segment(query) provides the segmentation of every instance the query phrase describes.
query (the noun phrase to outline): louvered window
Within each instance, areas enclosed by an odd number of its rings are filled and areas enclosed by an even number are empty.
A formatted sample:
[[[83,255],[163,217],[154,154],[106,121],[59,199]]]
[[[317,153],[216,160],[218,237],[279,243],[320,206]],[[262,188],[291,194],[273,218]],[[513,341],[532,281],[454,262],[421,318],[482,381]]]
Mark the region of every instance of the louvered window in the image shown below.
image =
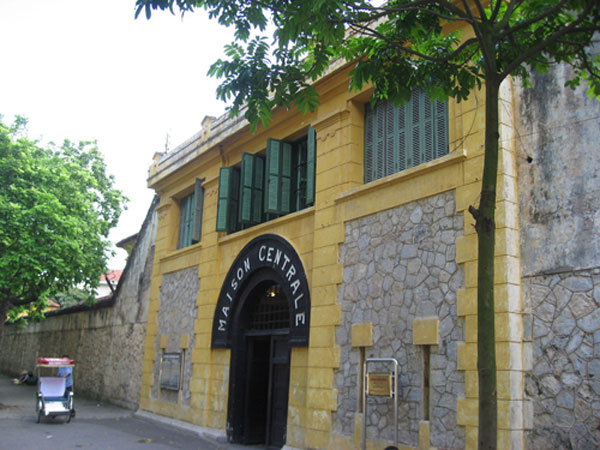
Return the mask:
[[[219,188],[217,211],[217,222],[216,231],[234,232],[238,230],[238,208],[240,189],[239,190],[240,169],[233,167],[225,167],[220,169]]]
[[[315,189],[316,135],[314,128],[309,128],[307,136],[295,142],[289,142],[268,138],[265,156],[243,153],[241,167],[233,167],[221,168],[219,184],[219,191],[217,213],[217,231],[234,232],[307,207],[314,203]]]
[[[410,100],[403,105],[397,106],[390,101],[383,101],[378,103],[373,107],[367,104],[365,116],[365,163],[364,170],[365,182],[369,182],[440,157],[448,153],[448,109],[447,102],[436,101],[431,102],[429,96],[421,91],[414,90]]]
[[[202,218],[204,195],[204,189],[202,185],[203,180],[197,179],[194,188],[194,193],[183,198],[180,202],[180,210],[179,227],[177,247],[178,249],[186,247],[199,242],[201,238]]]

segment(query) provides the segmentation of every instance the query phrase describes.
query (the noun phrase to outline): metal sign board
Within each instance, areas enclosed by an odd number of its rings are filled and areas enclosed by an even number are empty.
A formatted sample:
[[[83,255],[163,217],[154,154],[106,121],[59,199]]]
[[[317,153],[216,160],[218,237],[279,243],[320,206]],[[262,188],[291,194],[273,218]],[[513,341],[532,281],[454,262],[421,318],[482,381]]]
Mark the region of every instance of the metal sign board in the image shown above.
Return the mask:
[[[392,385],[392,381],[393,373],[376,373],[367,373],[367,395],[375,396],[392,397],[393,393]]]

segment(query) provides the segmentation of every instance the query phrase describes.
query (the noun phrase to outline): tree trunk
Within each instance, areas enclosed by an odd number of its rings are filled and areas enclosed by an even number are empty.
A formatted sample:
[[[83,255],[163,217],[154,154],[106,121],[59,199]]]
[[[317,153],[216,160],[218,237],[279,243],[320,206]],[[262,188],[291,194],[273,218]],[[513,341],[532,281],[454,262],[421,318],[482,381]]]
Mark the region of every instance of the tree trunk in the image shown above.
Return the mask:
[[[497,404],[495,340],[494,279],[495,210],[498,163],[499,135],[499,115],[498,111],[499,81],[494,77],[486,77],[485,91],[486,95],[484,165],[479,209],[472,212],[476,220],[476,229],[478,236],[478,282],[477,291],[478,331],[477,362],[479,386],[479,416],[478,449],[497,449]]]

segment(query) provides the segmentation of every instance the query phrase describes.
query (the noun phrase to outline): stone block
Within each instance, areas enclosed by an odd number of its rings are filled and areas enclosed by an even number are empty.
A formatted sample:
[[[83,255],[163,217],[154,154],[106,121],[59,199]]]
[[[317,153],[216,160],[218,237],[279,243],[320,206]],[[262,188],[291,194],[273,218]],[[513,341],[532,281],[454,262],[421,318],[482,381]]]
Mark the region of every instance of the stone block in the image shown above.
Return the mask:
[[[180,338],[179,347],[182,349],[188,349],[190,344],[190,338],[189,334],[184,334],[180,336]]]
[[[456,239],[456,263],[463,263],[467,261],[473,261],[477,259],[478,255],[478,251],[477,234],[468,234],[470,235],[461,236]]]
[[[464,263],[463,268],[464,266],[464,284],[465,288],[477,288],[477,272],[478,266],[477,261],[469,261]]]
[[[513,201],[507,200],[499,200],[496,204],[496,225],[497,229],[504,228],[509,228],[517,230],[519,229],[519,211],[518,204]]]
[[[211,350],[207,349],[194,349],[191,353],[192,358],[191,359],[192,363],[196,364],[200,363],[201,364],[209,364],[211,361],[210,357],[211,355]]]
[[[495,309],[496,313],[505,312],[517,313],[521,311],[521,289],[519,284],[499,283],[501,284],[495,284],[494,289]]]
[[[311,326],[317,327],[322,326],[341,325],[341,309],[338,303],[333,305],[323,306],[315,306],[313,305],[311,313]],[[313,344],[312,339],[310,343],[311,347]]]
[[[522,342],[523,336],[523,323],[521,314],[509,313],[496,313],[495,320],[495,338],[497,342],[505,341],[516,342]]]
[[[518,371],[505,371],[501,370],[497,372],[497,383],[498,399],[507,400],[520,400],[523,398],[525,386],[524,372]]]
[[[326,247],[338,243],[343,242],[344,238],[344,228],[342,224],[335,224],[330,226],[322,228],[316,229],[314,233],[314,248]]]
[[[477,370],[477,345],[473,343],[468,343],[459,342],[457,345],[457,370]]]
[[[516,257],[519,257],[520,253],[520,246],[519,231],[511,228],[497,228],[495,238],[495,255],[499,256],[504,255],[508,255]]]
[[[496,358],[497,370],[523,370],[523,348],[521,343],[505,342],[496,342]]]
[[[498,407],[498,429],[512,430],[523,429],[523,402],[519,400],[506,400],[498,399],[497,403]]]
[[[465,449],[470,450],[478,450],[478,426],[465,426]]]
[[[352,347],[369,347],[373,345],[373,323],[360,323],[358,324],[352,324]]]
[[[413,345],[439,345],[439,319],[436,317],[428,317],[426,318],[417,318],[413,320]]]
[[[474,426],[478,426],[478,399],[457,398],[457,424],[464,426],[469,425]]]
[[[459,186],[456,190],[456,208],[457,212],[467,211],[470,205],[477,205],[480,196],[481,186],[480,182],[476,182],[472,183]]]
[[[336,264],[338,261],[338,252],[337,245],[333,245],[329,246],[316,248],[313,253],[313,267],[328,266],[326,265]]]
[[[519,450],[525,448],[524,435],[523,430],[509,430],[499,429],[497,437],[497,448],[500,449],[515,450]]]
[[[464,172],[464,183],[471,183],[479,181],[482,179],[483,171],[483,162],[484,158],[482,154],[475,157],[469,158],[465,161],[463,168]]]
[[[520,258],[507,255],[495,257],[494,265],[494,271],[495,283],[499,284],[502,283],[509,283],[515,285],[519,285],[521,275]]]
[[[334,285],[338,284],[342,282],[343,268],[341,264],[332,265],[315,268],[313,270],[312,276],[312,280],[313,286],[319,286]]]
[[[328,284],[330,285],[318,286],[312,286],[311,293],[311,302],[312,306],[319,306],[333,304],[337,301],[338,293],[338,287],[334,284]]]
[[[288,428],[290,424],[291,426],[303,427],[306,425],[305,421],[305,417],[306,411],[304,407],[300,406],[294,406],[290,405],[288,408]]]
[[[308,365],[308,348],[293,348],[291,351],[291,362],[290,364],[292,368],[305,367]]]
[[[338,347],[332,348],[314,348],[310,347],[309,350],[308,359],[308,363],[309,367],[329,367],[327,368],[339,367],[339,359],[340,353]]]
[[[327,432],[331,430],[332,422],[331,415],[331,411],[327,410],[309,409],[307,412],[307,428],[314,430],[318,430]]]
[[[337,389],[327,389],[307,388],[307,407],[317,409],[327,410],[334,411],[337,409]]]
[[[290,391],[289,403],[290,407],[294,406],[298,407],[306,405],[306,394],[307,390],[305,387],[291,386]]]
[[[309,448],[321,449],[325,449],[329,447],[329,431],[311,430],[305,435],[306,442],[306,446]]]
[[[463,316],[477,314],[477,290],[473,288],[465,289],[467,288],[461,288],[457,290],[457,316]]]
[[[478,377],[478,370],[466,370],[465,373],[465,398],[478,398],[479,394]]]
[[[333,386],[333,370],[330,368],[308,368],[308,385],[310,388],[314,388],[331,389]]]
[[[498,178],[497,197],[498,200],[503,200],[516,201],[518,198],[518,193],[517,182],[516,177],[505,175]]]
[[[335,344],[335,326],[323,326],[315,327],[314,324],[311,324],[310,337],[310,345],[313,347],[333,347]]]
[[[419,450],[430,450],[430,422],[423,420],[419,422],[419,447],[418,445]]]
[[[465,318],[465,342],[472,343],[478,343],[478,332],[477,315],[466,315]]]

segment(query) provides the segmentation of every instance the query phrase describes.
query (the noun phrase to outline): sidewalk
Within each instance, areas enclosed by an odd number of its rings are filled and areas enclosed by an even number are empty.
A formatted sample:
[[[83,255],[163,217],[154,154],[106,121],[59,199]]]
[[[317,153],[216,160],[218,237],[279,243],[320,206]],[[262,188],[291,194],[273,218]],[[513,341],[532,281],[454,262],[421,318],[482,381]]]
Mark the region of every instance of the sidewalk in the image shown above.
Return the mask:
[[[36,386],[24,385],[16,385],[12,384],[12,379],[4,375],[0,375],[0,419],[9,418],[35,419],[36,413],[35,408]],[[99,419],[127,417],[132,415],[133,411],[127,410],[119,407],[78,396],[75,389],[74,403],[77,414],[76,418]]]
[[[78,448],[95,449],[139,449],[141,443],[146,450],[163,449],[236,450],[253,450],[263,447],[244,446],[227,443],[223,435],[218,435],[216,431],[145,412],[136,412],[79,396],[75,388],[74,403],[77,415],[68,425],[62,417],[54,419],[42,419],[42,423],[36,424],[35,398],[36,386],[12,384],[11,378],[0,374],[0,433],[2,437],[0,448],[74,449]]]

